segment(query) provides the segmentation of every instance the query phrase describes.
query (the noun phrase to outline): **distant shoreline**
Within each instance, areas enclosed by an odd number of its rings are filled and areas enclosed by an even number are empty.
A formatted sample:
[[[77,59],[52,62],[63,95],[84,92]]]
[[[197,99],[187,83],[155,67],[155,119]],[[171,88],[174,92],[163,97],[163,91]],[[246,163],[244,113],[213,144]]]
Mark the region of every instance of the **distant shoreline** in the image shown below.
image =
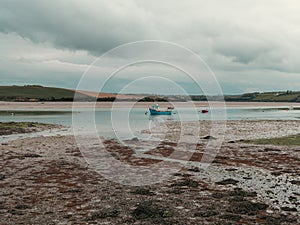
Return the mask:
[[[123,94],[99,92],[65,89],[66,88],[46,87],[39,85],[30,85],[18,86],[14,85],[12,86],[0,86],[0,101],[17,102],[69,102],[74,100],[81,102],[92,102],[96,101],[101,102],[137,102],[135,101],[144,102],[184,102],[193,101],[198,102],[210,100],[214,101],[223,100],[227,102],[276,102],[283,103],[287,102],[296,103],[300,103],[300,91],[289,91],[257,92],[240,94],[230,95],[218,95],[214,96],[212,95],[208,96],[204,95],[185,95],[187,96],[172,94],[174,95],[148,94]]]
[[[286,102],[214,102],[210,102],[211,106],[205,101],[195,102],[159,102],[160,107],[165,107],[169,106],[173,104],[175,107],[180,108],[195,107],[199,108],[206,107],[223,107],[225,103],[226,107],[296,107],[296,108],[300,107],[300,103]],[[73,102],[14,102],[0,101],[0,110],[13,109],[72,109],[73,105]],[[96,105],[92,102],[76,102],[76,108],[94,108],[92,107],[100,108],[113,108],[111,107],[120,108],[126,108],[130,107],[139,108],[147,108],[155,103],[152,102],[97,102]]]

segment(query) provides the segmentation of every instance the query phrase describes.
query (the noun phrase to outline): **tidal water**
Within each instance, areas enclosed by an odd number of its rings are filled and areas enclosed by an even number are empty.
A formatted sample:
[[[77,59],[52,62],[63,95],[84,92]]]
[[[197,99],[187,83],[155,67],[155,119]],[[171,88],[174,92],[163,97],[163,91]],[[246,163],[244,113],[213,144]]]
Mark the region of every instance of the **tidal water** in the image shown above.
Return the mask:
[[[220,110],[219,108],[209,109],[209,113],[204,114],[199,111],[202,109],[186,108],[182,108],[175,110],[173,116],[150,116],[149,114],[145,114],[148,110],[140,108],[134,108],[130,109],[122,108],[112,109],[108,108],[102,109],[97,109],[93,114],[97,130],[100,136],[115,138],[117,136],[122,139],[127,139],[141,135],[139,131],[151,128],[156,122],[175,121],[213,120],[296,120],[300,119],[300,110],[289,110],[282,108],[249,108],[251,107],[241,108],[233,107],[235,108],[226,108],[226,110]],[[25,121],[45,123],[58,124],[72,128],[73,121],[72,120],[72,111],[64,109],[47,110],[43,109],[25,110],[18,110],[8,109],[0,111],[0,122],[6,122],[11,121],[18,122]],[[87,117],[91,115],[90,113],[83,109],[81,110],[77,110],[74,117],[81,126],[84,127]],[[72,129],[68,130],[72,133]]]

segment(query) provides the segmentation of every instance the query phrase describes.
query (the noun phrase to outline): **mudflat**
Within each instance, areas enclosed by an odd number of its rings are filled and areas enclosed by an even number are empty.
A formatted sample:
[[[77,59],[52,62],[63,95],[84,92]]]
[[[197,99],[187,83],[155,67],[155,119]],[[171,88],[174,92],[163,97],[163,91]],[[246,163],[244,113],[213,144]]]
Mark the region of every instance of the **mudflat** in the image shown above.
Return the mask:
[[[213,137],[209,135],[209,123],[204,121],[196,148],[191,150],[190,164],[182,164],[181,169],[162,182],[146,186],[136,186],[122,185],[116,180],[109,180],[93,169],[93,165],[88,164],[79,149],[73,136],[59,136],[26,138],[4,143],[0,147],[0,207],[0,224],[148,224],[299,224],[300,170],[300,147],[296,145],[288,146],[281,146],[240,142],[241,139],[274,138],[290,135],[294,135],[300,132],[300,121],[229,121],[222,145],[215,158],[207,169],[197,167],[208,143]],[[163,141],[143,143],[137,139],[125,141],[131,148],[113,139],[103,139],[103,146],[92,145],[92,151],[103,148],[109,153],[104,157],[112,157],[130,165],[140,166],[151,165],[163,160],[171,160],[173,150],[182,151],[189,148],[190,143],[185,143],[183,148],[177,148],[176,137],[176,131],[172,134],[164,137]],[[143,144],[153,145],[152,149],[137,155],[134,146],[139,146]],[[167,129],[177,130],[180,125],[175,122],[169,122]],[[192,131],[197,124],[190,122],[187,126]],[[162,132],[156,134],[158,138],[166,134]]]

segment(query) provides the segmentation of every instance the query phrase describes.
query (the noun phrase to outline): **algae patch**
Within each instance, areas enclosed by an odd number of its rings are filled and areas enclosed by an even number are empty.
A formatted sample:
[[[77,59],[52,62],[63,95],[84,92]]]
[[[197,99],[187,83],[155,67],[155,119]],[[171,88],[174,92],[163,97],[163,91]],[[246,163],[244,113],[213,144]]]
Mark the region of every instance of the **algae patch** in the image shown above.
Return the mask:
[[[0,136],[3,135],[7,135],[24,133],[37,132],[42,130],[60,127],[59,125],[47,124],[32,122],[0,122]]]
[[[300,134],[295,135],[287,136],[276,138],[263,139],[247,140],[242,140],[238,142],[245,143],[255,144],[268,145],[285,146],[300,146]]]

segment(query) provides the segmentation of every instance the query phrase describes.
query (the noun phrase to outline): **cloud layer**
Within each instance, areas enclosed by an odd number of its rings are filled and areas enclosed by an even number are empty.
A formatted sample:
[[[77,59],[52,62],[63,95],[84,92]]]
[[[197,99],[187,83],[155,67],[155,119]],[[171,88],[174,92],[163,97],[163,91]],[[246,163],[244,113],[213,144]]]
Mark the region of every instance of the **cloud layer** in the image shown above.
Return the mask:
[[[101,0],[72,1],[68,0],[64,1],[55,0],[51,1],[27,0],[28,1],[2,0],[0,4],[0,43],[1,47],[0,58],[0,76],[4,84],[40,82],[46,84],[74,87],[84,70],[94,59],[110,49],[124,43],[148,39],[166,40],[183,45],[200,55],[214,71],[226,93],[244,92],[249,90],[300,89],[300,26],[299,2],[292,0],[288,2],[282,0],[266,1],[251,0],[239,1],[232,0],[224,1],[201,1],[191,0],[187,2],[164,1],[128,0],[105,1]],[[128,79],[133,72],[131,69],[128,73]],[[169,73],[168,69],[163,72],[159,69],[160,73]]]

